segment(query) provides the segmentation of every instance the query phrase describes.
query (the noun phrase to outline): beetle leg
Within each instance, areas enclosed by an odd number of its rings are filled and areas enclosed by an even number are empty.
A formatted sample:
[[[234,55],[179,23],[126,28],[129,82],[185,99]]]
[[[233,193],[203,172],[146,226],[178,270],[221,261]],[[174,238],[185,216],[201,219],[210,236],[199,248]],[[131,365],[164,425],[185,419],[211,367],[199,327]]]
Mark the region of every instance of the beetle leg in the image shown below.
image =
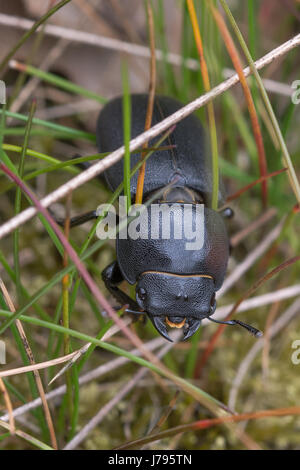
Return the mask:
[[[89,211],[85,213],[75,216],[70,219],[70,228],[81,225],[91,220],[96,220],[99,216],[96,209],[92,211]],[[51,209],[47,209],[58,225],[64,227],[65,223],[65,219],[57,217]],[[117,223],[119,223],[119,217],[117,214],[116,217]]]
[[[131,310],[135,312],[135,313],[139,312],[139,308],[138,304],[119,288],[117,285],[124,280],[124,278],[121,272],[117,262],[116,261],[106,267],[102,273],[102,278],[104,282],[106,287],[109,291],[121,305],[129,304],[129,311]],[[145,312],[141,312],[142,315]]]
[[[226,207],[220,211],[220,214],[225,218],[229,219],[233,217],[234,217],[234,212],[230,207]],[[230,254],[231,256],[233,247],[230,242],[229,245],[229,256]]]
[[[85,162],[75,163],[80,169],[85,170],[91,167],[92,163],[89,162],[91,161],[83,161]],[[79,154],[74,154],[72,158],[73,159],[79,158],[83,156]]]
[[[230,207],[226,207],[220,211],[221,215],[225,218],[232,218],[234,215],[234,211]]]
[[[97,219],[97,211],[93,210],[77,216],[70,218],[70,228],[81,225],[87,222],[88,221]],[[65,220],[66,219],[57,217],[51,209],[48,209],[52,217],[53,217],[57,224],[63,227],[65,224]]]

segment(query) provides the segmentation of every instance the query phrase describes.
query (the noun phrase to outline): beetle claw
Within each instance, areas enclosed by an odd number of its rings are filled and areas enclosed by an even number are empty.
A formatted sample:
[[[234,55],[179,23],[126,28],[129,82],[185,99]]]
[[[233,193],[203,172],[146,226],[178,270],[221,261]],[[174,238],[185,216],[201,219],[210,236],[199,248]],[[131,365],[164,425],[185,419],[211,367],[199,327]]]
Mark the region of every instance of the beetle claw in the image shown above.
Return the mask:
[[[162,317],[157,316],[151,317],[151,316],[149,317],[157,331],[167,340],[171,342],[173,342],[173,341],[169,336],[167,331],[167,327]]]
[[[189,319],[186,325],[186,327],[184,331],[184,335],[183,340],[185,340],[189,338],[197,331],[201,324],[201,320],[198,320],[194,318],[190,318],[192,319]]]

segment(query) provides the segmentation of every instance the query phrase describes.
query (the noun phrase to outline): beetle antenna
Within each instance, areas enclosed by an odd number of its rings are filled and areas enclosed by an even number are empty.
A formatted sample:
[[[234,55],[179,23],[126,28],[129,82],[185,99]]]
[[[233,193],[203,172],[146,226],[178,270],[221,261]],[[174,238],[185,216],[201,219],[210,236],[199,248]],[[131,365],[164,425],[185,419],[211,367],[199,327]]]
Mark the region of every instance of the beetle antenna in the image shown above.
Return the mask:
[[[213,322],[221,324],[230,325],[238,325],[244,328],[251,334],[257,338],[263,336],[263,333],[259,330],[254,327],[243,322],[239,320],[234,320],[224,321],[216,320],[210,317],[207,317],[207,319]]]

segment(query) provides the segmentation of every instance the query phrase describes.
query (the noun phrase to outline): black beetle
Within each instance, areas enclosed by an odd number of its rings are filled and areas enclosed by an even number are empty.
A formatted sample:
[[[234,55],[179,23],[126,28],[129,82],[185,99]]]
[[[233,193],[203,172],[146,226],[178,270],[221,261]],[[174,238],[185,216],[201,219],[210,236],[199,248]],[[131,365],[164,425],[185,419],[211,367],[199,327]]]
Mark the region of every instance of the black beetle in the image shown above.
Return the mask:
[[[204,231],[203,246],[199,249],[186,250],[187,239],[183,236],[179,239],[164,239],[160,231],[158,237],[145,239],[116,238],[117,261],[111,264],[103,271],[102,276],[107,288],[122,305],[128,304],[127,312],[133,314],[147,314],[155,327],[162,336],[171,341],[166,327],[183,328],[183,340],[190,337],[198,330],[202,319],[207,318],[218,323],[237,324],[244,327],[257,337],[261,334],[258,330],[237,320],[222,322],[210,318],[216,308],[215,292],[222,286],[226,272],[230,249],[230,245],[224,218],[233,215],[230,208],[218,211],[211,209],[212,193],[212,179],[211,162],[206,148],[204,131],[200,121],[195,115],[190,115],[181,121],[167,139],[168,150],[155,151],[147,161],[144,185],[144,203],[159,191],[160,195],[153,202],[162,206],[173,206],[173,229],[178,220],[177,213],[187,206],[194,208],[201,204],[203,208],[203,219]],[[96,135],[99,152],[111,152],[123,145],[123,124],[122,97],[118,97],[107,103],[99,114]],[[131,127],[131,138],[135,137],[143,132],[147,107],[148,94],[132,94],[131,99],[132,112]],[[169,97],[156,96],[153,112],[152,125],[156,124],[182,107],[181,103]],[[107,184],[114,192],[123,180],[123,161],[121,160],[104,172]],[[124,280],[136,286],[136,302],[132,299],[117,286]],[[72,227],[97,216],[97,212],[93,211],[71,220]],[[131,179],[131,197],[134,202],[137,185],[137,173]],[[221,182],[218,198],[220,207],[224,205],[224,190]],[[153,222],[147,209],[145,223],[150,229]],[[140,159],[140,155],[131,155],[132,168]],[[195,222],[195,211],[191,210],[191,221]]]
[[[211,209],[212,191],[212,179],[211,164],[205,146],[205,138],[203,128],[198,118],[194,115],[190,115],[179,123],[166,142],[172,147],[167,150],[154,152],[147,162],[144,184],[144,202],[159,189],[163,195],[153,203],[172,204],[174,211],[181,211],[183,205],[204,204],[204,242],[201,249],[186,251],[185,246],[187,241],[184,236],[179,239],[163,239],[160,231],[159,237],[154,239],[123,239],[117,238],[117,260],[106,268],[102,274],[104,282],[111,293],[123,304],[129,304],[128,313],[146,313],[160,334],[170,341],[166,325],[184,329],[183,339],[187,339],[195,333],[199,327],[202,319],[211,317],[216,308],[215,292],[222,286],[226,271],[230,248],[229,240],[224,218],[232,215],[228,208],[221,212]],[[100,113],[97,124],[97,143],[99,152],[110,152],[123,145],[123,126],[122,97],[109,101]],[[148,99],[147,94],[136,94],[131,96],[132,115],[131,136],[135,137],[143,132]],[[182,107],[181,103],[169,97],[156,96],[153,112],[152,126]],[[120,161],[105,171],[105,178],[111,190],[115,191],[123,179],[123,161]],[[118,285],[123,279],[136,286],[136,303],[119,289]],[[131,197],[135,197],[137,185],[137,172],[131,180]],[[220,184],[219,205],[224,205],[224,192]],[[131,165],[134,166],[140,159],[140,155],[131,155]],[[145,222],[151,227],[150,211]],[[240,321],[232,321],[228,324],[238,323],[244,326]],[[174,213],[173,223],[179,220]],[[256,335],[256,330],[249,327],[250,331]]]

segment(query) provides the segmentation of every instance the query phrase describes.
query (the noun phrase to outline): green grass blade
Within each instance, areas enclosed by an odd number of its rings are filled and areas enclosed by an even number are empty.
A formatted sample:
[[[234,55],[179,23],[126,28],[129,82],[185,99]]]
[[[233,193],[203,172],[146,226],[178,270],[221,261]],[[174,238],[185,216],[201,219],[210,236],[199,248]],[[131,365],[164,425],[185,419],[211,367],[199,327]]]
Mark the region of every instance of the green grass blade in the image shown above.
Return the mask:
[[[24,34],[21,38],[17,43],[9,52],[4,58],[0,64],[0,72],[2,72],[4,68],[5,68],[9,61],[14,55],[17,51],[30,37],[38,28],[38,27],[46,21],[55,13],[61,8],[71,1],[69,0],[63,0],[60,2],[52,8],[44,15],[37,21],[36,21],[30,29],[24,33]]]
[[[13,238],[14,248],[13,252],[14,256],[14,267],[16,278],[16,287],[18,302],[19,304],[22,303],[22,294],[20,276],[20,270],[19,247],[19,229],[16,229],[13,234]],[[23,145],[19,163],[18,173],[21,179],[23,178],[25,165],[25,157],[29,139],[32,121],[35,111],[37,102],[33,101],[30,108],[29,114],[29,118],[27,122],[26,131]],[[19,213],[21,209],[21,199],[22,193],[19,187],[16,188],[15,203],[15,216]]]
[[[66,134],[74,138],[83,139],[95,143],[96,139],[95,135],[87,132],[81,131],[80,130],[65,126],[48,121],[37,118],[33,118],[32,124],[42,126],[52,130]],[[27,123],[28,117],[20,113],[13,112],[4,110],[5,109],[0,109],[0,115],[4,114],[8,117],[14,118]]]
[[[30,65],[26,65],[16,61],[11,61],[11,67],[32,76],[37,77],[42,80],[66,91],[92,99],[102,104],[106,103],[107,101],[105,98],[96,93],[95,93],[68,80],[52,73],[44,71]]]
[[[141,366],[146,367],[155,372],[163,376],[170,378],[183,388],[183,389],[197,400],[201,402],[210,403],[214,406],[224,408],[223,404],[205,392],[194,385],[179,377],[167,373],[157,365],[150,362],[112,344],[104,342],[95,338],[78,331],[58,325],[53,324],[42,320],[24,315],[19,317],[22,322],[28,323],[56,331],[63,334],[67,334],[85,342],[90,342],[100,347],[117,355],[128,358],[131,361]],[[0,308],[0,316],[8,318],[14,316],[9,312]]]
[[[287,165],[290,182],[298,202],[300,205],[300,185],[291,159],[283,136],[277,119],[262,80],[255,66],[251,55],[245,41],[235,20],[227,4],[226,0],[220,0],[224,10],[232,26],[250,66],[251,70],[255,77],[265,105],[268,112],[281,148],[285,166]]]

